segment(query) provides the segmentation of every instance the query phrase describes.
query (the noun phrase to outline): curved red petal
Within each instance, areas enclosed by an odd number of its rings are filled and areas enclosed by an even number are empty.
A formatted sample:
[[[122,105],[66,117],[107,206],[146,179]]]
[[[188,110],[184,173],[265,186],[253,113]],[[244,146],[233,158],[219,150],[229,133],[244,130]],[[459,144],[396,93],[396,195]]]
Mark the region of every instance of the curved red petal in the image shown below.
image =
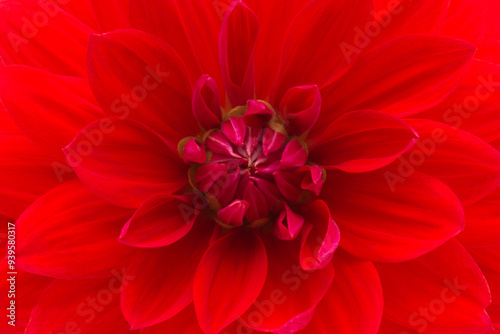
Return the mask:
[[[119,238],[121,242],[131,246],[149,248],[160,247],[172,244],[185,236],[191,229],[194,223],[195,215],[188,214],[189,210],[195,210],[184,202],[170,195],[161,194],[153,197],[144,202],[127,222],[123,228]]]
[[[175,154],[163,139],[146,127],[134,121],[115,118],[105,118],[91,124],[82,130],[64,150],[66,157],[82,182],[94,193],[110,202],[120,206],[137,208],[149,197],[162,193],[170,193],[183,187],[187,181],[185,168],[179,156]]]
[[[177,242],[165,247],[139,250],[127,268],[126,275],[135,278],[122,287],[121,303],[124,316],[133,328],[140,328],[154,325],[174,317],[192,301],[193,295],[193,283],[196,270],[199,262],[208,247],[211,234],[211,222],[199,219],[189,234]]]
[[[374,334],[378,333],[378,329],[382,318],[384,301],[382,293],[382,289],[376,268],[371,262],[360,260],[344,252],[338,252],[334,258],[335,278],[330,288],[322,300],[315,309],[314,315],[309,325],[305,328],[304,333],[319,334],[341,333]]]
[[[305,227],[302,233],[300,256],[300,261],[302,269],[309,271],[325,268],[331,261],[338,246],[340,238],[340,234],[339,229],[331,217],[329,209],[326,203],[321,200],[315,200],[308,208],[304,214]]]
[[[382,284],[385,303],[385,316],[390,320],[400,325],[409,327],[419,332],[427,331],[431,333],[454,332],[483,333],[493,333],[491,321],[484,309],[490,304],[491,298],[487,283],[480,269],[473,259],[457,241],[452,239],[441,247],[417,259],[397,264],[376,264]]]
[[[52,1],[46,1],[28,0],[21,2],[14,0],[6,0],[0,8],[0,29],[2,33],[0,39],[0,54],[5,64],[15,64],[28,65],[49,71],[56,74],[86,77],[85,65],[87,41],[90,33],[94,31],[83,23],[63,10]]]
[[[500,152],[481,139],[464,131],[439,122],[417,119],[407,119],[408,124],[418,132],[420,137],[415,146],[397,163],[400,175],[405,163],[410,172],[416,170],[426,173],[440,179],[450,187],[457,195],[465,206],[473,203],[488,195],[500,185]]]
[[[34,309],[25,333],[29,334],[74,332],[80,329],[82,333],[105,334],[113,333],[122,334],[129,333],[130,328],[122,315],[119,302],[120,296],[120,282],[126,282],[133,279],[116,270],[112,278],[100,280],[58,280],[51,284],[40,297]]]
[[[497,188],[495,191],[481,200],[474,203],[474,204],[464,207],[465,217],[465,230],[457,236],[458,240],[464,245],[470,247],[495,245],[500,244],[500,230],[498,228],[500,213],[500,188]]]
[[[255,13],[240,0],[236,0],[231,4],[226,13],[222,24],[219,43],[219,53],[222,76],[229,100],[233,106],[244,105],[250,99],[254,98],[255,83],[254,56],[254,47],[257,36],[259,23]]]
[[[64,180],[68,178],[67,173],[72,173],[71,168],[56,162],[42,151],[39,146],[34,143],[25,136],[17,134],[2,134],[0,136],[0,196],[2,199],[0,202],[0,213],[9,217],[16,218],[37,198],[44,193]],[[63,167],[57,170],[58,165]]]
[[[71,181],[56,187],[35,201],[19,218],[16,223],[17,233],[17,266],[22,269],[34,273],[51,277],[69,279],[109,276],[112,269],[123,265],[128,261],[131,254],[131,249],[119,243],[117,239],[124,222],[131,216],[132,211],[113,206],[97,198],[92,194],[77,181]]]
[[[200,326],[206,334],[215,334],[235,320],[249,308],[258,296],[265,282],[267,273],[267,261],[266,250],[259,236],[253,231],[240,231],[232,232],[214,242],[204,255],[197,270],[194,282],[194,303]]]
[[[105,115],[98,105],[85,79],[54,75],[49,72],[30,67],[13,65],[7,66],[0,71],[0,98],[6,110],[27,136],[54,155],[63,158],[61,150],[74,138],[83,127]]]
[[[136,120],[154,129],[170,141],[175,148],[180,139],[191,135],[195,135],[200,131],[191,111],[191,100],[192,88],[182,59],[173,48],[157,37],[133,29],[123,29],[100,35],[92,35],[89,41],[87,62],[91,89],[107,115]]]
[[[247,327],[265,332],[288,333],[294,333],[304,328],[311,319],[315,307],[327,292],[334,278],[334,271],[333,266],[330,262],[324,269],[307,272],[302,270],[299,263],[300,241],[281,241],[270,235],[265,240],[269,263],[269,270],[265,284],[259,296],[248,310],[239,318]]]
[[[394,262],[412,259],[434,249],[463,230],[464,224],[464,217],[462,205],[454,193],[442,182],[430,176],[416,172],[394,188],[393,180],[401,181],[391,168],[380,171],[356,174],[342,173],[329,173],[321,194],[323,200],[327,203],[333,218],[339,227],[341,235],[340,245],[350,253],[365,259]]]
[[[336,168],[350,173],[369,172],[387,166],[412,147],[419,135],[403,120],[384,112],[364,110],[346,113],[332,123],[318,140],[318,144],[311,149],[310,159],[326,168]]]
[[[314,0],[307,3],[297,15],[287,31],[282,53],[279,73],[274,88],[273,101],[278,105],[282,97],[289,88],[301,85],[316,85],[320,87],[332,80],[348,66],[357,56],[342,51],[346,44],[352,43],[357,33],[355,28],[373,21],[373,17],[369,14],[373,7],[373,2],[368,0]]]
[[[224,15],[232,0],[184,0],[180,1],[162,0],[130,0],[132,26],[160,37],[181,54],[190,74],[191,81],[195,82],[202,74],[208,74],[218,83],[222,82],[218,55],[218,44],[221,27]],[[225,95],[221,84],[219,89],[222,99]]]
[[[349,111],[367,109],[383,110],[396,115],[409,115],[433,106],[439,103],[456,88],[469,68],[476,48],[470,43],[448,37],[428,34],[418,34],[391,40],[361,55],[355,64],[341,78],[322,88],[321,93],[323,98],[322,111],[319,117],[317,128],[328,126],[335,118]]]
[[[496,1],[454,0],[450,2],[444,26],[439,33],[452,36],[478,44],[489,38],[496,39],[500,30],[498,24],[497,17],[500,10],[500,4]]]
[[[154,334],[177,333],[202,334],[204,333],[199,326],[197,320],[196,315],[193,304],[190,305],[173,317],[157,325],[144,328],[140,334]]]
[[[450,0],[421,0],[417,2],[410,0],[402,0],[398,1],[386,0],[374,0],[375,7],[374,12],[375,22],[374,26],[367,25],[361,28],[359,36],[353,45],[359,49],[362,50],[368,47],[372,47],[385,41],[407,35],[422,33],[437,33],[444,24],[446,14],[449,6]]]

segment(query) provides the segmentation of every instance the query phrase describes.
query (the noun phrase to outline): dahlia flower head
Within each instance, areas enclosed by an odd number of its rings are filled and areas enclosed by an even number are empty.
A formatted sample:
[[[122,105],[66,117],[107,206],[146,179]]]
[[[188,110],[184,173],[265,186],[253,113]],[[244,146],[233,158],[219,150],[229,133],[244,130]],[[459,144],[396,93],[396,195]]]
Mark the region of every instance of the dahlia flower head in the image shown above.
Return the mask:
[[[494,333],[500,325],[500,2],[483,0],[0,0],[0,216],[2,223],[1,333],[54,334],[212,334],[287,333],[338,334]]]

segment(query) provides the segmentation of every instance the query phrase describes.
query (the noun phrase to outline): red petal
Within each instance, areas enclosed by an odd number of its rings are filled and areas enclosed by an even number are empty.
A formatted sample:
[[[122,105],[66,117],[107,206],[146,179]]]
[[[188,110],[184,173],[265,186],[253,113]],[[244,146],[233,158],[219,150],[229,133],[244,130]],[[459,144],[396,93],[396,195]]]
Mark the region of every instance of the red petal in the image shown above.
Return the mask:
[[[299,167],[305,164],[307,160],[307,152],[305,148],[301,142],[297,139],[293,139],[288,142],[283,151],[281,160],[280,161],[280,168],[284,169],[289,168]]]
[[[199,327],[194,308],[192,303],[180,312],[174,317],[155,326],[148,327],[144,328],[141,334],[154,334],[177,333],[202,334],[204,333]]]
[[[0,97],[5,108],[23,131],[36,143],[63,158],[61,150],[74,138],[83,127],[104,115],[97,103],[85,79],[59,76],[40,70],[24,66],[7,66],[0,73]]]
[[[304,328],[311,319],[314,308],[327,292],[333,280],[334,270],[331,263],[324,269],[308,272],[303,271],[300,267],[298,259],[300,247],[300,241],[278,241],[273,235],[265,239],[269,263],[269,270],[265,284],[260,295],[250,308],[240,318],[245,325],[253,329],[265,332],[286,333],[293,333]]]
[[[194,303],[199,323],[205,333],[210,334],[218,333],[223,328],[235,320],[250,307],[259,294],[265,282],[267,271],[267,263],[266,250],[259,236],[252,231],[243,231],[239,230],[231,233],[217,240],[209,248],[201,261],[196,273],[194,284]]]
[[[490,41],[484,43],[480,45],[476,53],[475,58],[489,62],[497,64],[500,64],[500,41]]]
[[[417,118],[427,118],[442,122],[469,132],[489,142],[492,142],[500,137],[500,119],[499,114],[495,111],[500,108],[500,69],[499,65],[475,59],[472,64],[470,69],[464,79],[455,91],[444,101],[431,109],[418,114]]]
[[[342,116],[331,124],[319,140],[319,145],[314,147],[311,151],[310,160],[322,165],[326,168],[336,168],[350,173],[367,172],[381,168],[389,164],[411,148],[416,140],[418,134],[402,120],[384,112],[372,111],[353,111]]]
[[[99,196],[118,205],[128,207],[137,207],[148,198],[156,194],[173,192],[183,187],[187,180],[187,176],[184,165],[178,156],[172,152],[163,139],[146,127],[131,120],[120,120],[116,118],[108,118],[104,124],[102,120],[93,123],[85,128],[64,150],[67,158],[81,180],[88,188]]]
[[[341,52],[342,46],[353,41],[356,34],[355,27],[364,25],[373,20],[369,12],[374,8],[371,0],[315,0],[309,2],[296,16],[286,34],[279,74],[274,89],[275,102],[278,103],[288,88],[301,85],[316,85],[321,86],[333,79],[355,58]]]
[[[362,29],[357,40],[355,40],[354,46],[362,50],[369,46],[374,46],[385,41],[403,36],[421,33],[437,33],[442,26],[446,15],[450,0],[422,0],[415,2],[411,0],[391,1],[393,0],[374,0],[375,6],[374,14],[376,25],[372,26],[367,25],[360,27]]]
[[[126,269],[126,275],[135,278],[123,286],[121,301],[124,315],[133,328],[140,328],[156,324],[171,318],[177,314],[192,301],[193,293],[193,282],[197,266],[209,245],[209,240],[211,235],[212,221],[196,220],[195,226],[189,234],[179,241],[168,246],[164,247],[139,251]]]
[[[33,203],[19,218],[17,222],[17,244],[18,252],[17,265],[24,270],[46,276],[69,279],[77,278],[100,277],[110,275],[111,270],[127,262],[131,249],[119,243],[117,239],[124,222],[130,217],[132,211],[112,206],[105,202],[96,198],[77,181],[72,181],[58,186]]]
[[[500,188],[497,188],[494,192],[481,200],[471,205],[464,207],[465,217],[465,228],[463,232],[458,235],[458,238],[463,245],[472,247],[481,246],[486,246],[500,244],[500,229],[498,229],[500,213]]]
[[[26,0],[22,2],[11,0],[6,0],[0,8],[0,28],[2,32],[0,40],[0,56],[6,64],[22,64],[40,68],[58,74],[67,75],[86,76],[85,62],[87,42],[91,29],[77,19],[61,9],[51,1]]]
[[[496,1],[452,0],[450,4],[447,15],[445,24],[440,33],[452,36],[469,41],[473,43],[478,44],[489,37],[497,40],[499,31],[498,22],[498,14],[500,10],[500,3]]]
[[[287,123],[287,127],[289,134],[299,136],[312,128],[318,118],[321,106],[321,96],[318,87],[314,85],[308,86],[300,86],[289,88],[280,103],[280,113]]]
[[[243,226],[243,219],[250,205],[247,201],[243,200],[234,200],[232,203],[217,212],[217,217],[224,223],[229,225],[238,226]]]
[[[420,138],[411,151],[400,160],[399,167],[400,172],[403,164],[409,165],[410,170],[418,170],[438,178],[447,184],[457,195],[465,205],[472,203],[484,197],[500,186],[500,152],[482,140],[466,132],[442,123],[432,121],[415,119],[406,121],[419,133]]]
[[[129,333],[129,326],[122,315],[119,302],[120,298],[120,280],[124,284],[134,278],[126,276],[115,270],[112,277],[104,280],[57,280],[41,295],[34,309],[28,326],[25,333],[29,334],[52,333],[63,333],[74,332],[79,329],[81,333],[104,334],[114,333],[121,334]]]
[[[341,235],[341,246],[350,253],[362,258],[380,261],[402,261],[417,257],[439,246],[462,230],[464,225],[463,209],[456,195],[444,184],[438,180],[427,175],[416,172],[410,177],[400,180],[393,170],[388,170],[359,174],[337,173],[329,173],[322,191],[322,198],[327,203],[333,218],[339,227]],[[394,187],[393,180],[403,182]]]
[[[300,262],[302,269],[309,271],[325,268],[332,260],[334,253],[338,246],[340,238],[339,230],[336,224],[331,217],[328,206],[322,200],[317,200],[310,205],[305,213],[304,218],[306,226],[302,235],[300,255]]]
[[[319,127],[328,125],[333,120],[348,111],[366,109],[383,110],[396,115],[409,115],[436,105],[455,89],[470,66],[476,48],[467,42],[442,36],[422,34],[418,35],[408,36],[387,42],[361,55],[354,66],[338,80],[323,88],[321,92],[323,100],[322,112],[317,123]]]
[[[194,117],[202,128],[207,129],[211,129],[216,127],[221,123],[222,115],[221,106],[216,83],[212,78],[207,75],[202,75],[195,84],[192,100],[192,108]]]
[[[68,172],[72,172],[71,168],[68,167],[64,170],[53,169],[54,163],[53,159],[45,155],[37,145],[22,135],[12,134],[0,134],[0,199],[0,213],[9,217],[16,218],[23,212],[25,208],[41,195],[65,179],[61,176]],[[56,173],[61,171],[61,175]]]
[[[130,27],[130,16],[129,18],[130,11],[129,4],[129,0],[109,0],[105,1],[95,0],[90,0],[92,7],[94,13],[99,25],[101,31],[109,31],[118,29],[122,28],[126,28]],[[110,15],[111,12],[114,15]]]
[[[249,100],[247,104],[247,108],[244,116],[244,120],[247,125],[256,128],[260,128],[266,125],[272,119],[274,115],[274,111],[270,109],[268,105],[261,101],[253,100]]]
[[[177,146],[178,141],[187,136],[196,134],[200,131],[191,111],[191,85],[188,79],[186,70],[182,60],[175,50],[160,39],[139,31],[129,29],[116,31],[101,35],[91,35],[89,42],[88,61],[89,81],[93,92],[105,111],[108,115],[137,120],[154,129]]]
[[[16,269],[16,275],[8,274],[14,270],[9,269],[7,262],[7,258],[2,258],[0,266],[2,272],[0,284],[0,292],[5,297],[0,299],[0,314],[6,321],[0,325],[0,331],[3,333],[11,333],[4,331],[4,327],[13,327],[6,322],[11,320],[9,315],[11,307],[10,302],[12,300],[16,301],[15,308],[15,322],[17,329],[27,325],[30,319],[31,313],[33,308],[36,303],[39,296],[53,280],[49,278],[32,274]],[[15,296],[12,295],[11,283],[14,283],[15,289]],[[24,331],[19,330],[18,333],[24,333]],[[16,277],[12,281],[12,276]],[[3,226],[7,227],[7,223]]]
[[[123,228],[119,237],[120,241],[128,245],[139,247],[151,248],[169,245],[184,237],[191,229],[193,225],[195,216],[187,214],[186,210],[190,209],[194,211],[188,204],[170,195],[166,195],[162,194],[149,199],[141,205],[134,214],[127,222]]]
[[[233,106],[244,105],[250,99],[254,98],[255,80],[253,51],[258,29],[258,22],[257,18],[251,9],[246,6],[241,0],[237,0],[231,4],[226,13],[222,24],[219,45],[219,54],[223,80],[229,100]]]
[[[271,1],[251,0],[245,0],[245,2],[256,14],[259,19],[259,31],[255,47],[256,81],[256,94],[259,99],[268,100],[270,92],[279,68],[281,54],[285,36],[290,24],[301,9],[310,0],[275,0]]]
[[[434,251],[414,260],[397,264],[378,264],[377,268],[381,279],[385,304],[385,316],[390,320],[398,324],[412,328],[420,333],[425,331],[431,333],[492,333],[491,321],[484,310],[489,303],[491,298],[486,280],[478,267],[472,258],[457,241],[452,240]]]
[[[234,116],[236,117],[231,117],[226,121],[222,123],[221,128],[224,134],[234,145],[239,146],[243,146],[244,141],[246,134],[246,126],[244,121],[244,117],[240,116]]]
[[[282,240],[292,240],[296,238],[301,230],[304,224],[304,217],[295,213],[286,203],[284,208],[275,222],[273,231],[276,237]]]
[[[395,323],[391,321],[384,317],[382,320],[378,334],[419,334],[418,332],[405,326],[402,326]]]
[[[469,252],[480,267],[488,282],[492,296],[492,303],[487,309],[487,311],[490,316],[497,331],[500,329],[500,260],[500,244],[492,247],[486,247],[468,248]]]
[[[229,6],[231,0],[189,0],[180,1],[162,0],[131,0],[130,5],[132,26],[139,29],[156,35],[162,38],[183,56],[184,61],[189,71],[192,82],[196,80],[203,74],[208,74],[218,83],[222,82],[220,71],[218,54],[218,41],[224,14]],[[223,87],[219,86],[222,98],[225,94]]]
[[[333,283],[325,296],[315,309],[314,316],[304,332],[318,334],[345,333],[368,334],[376,334],[381,321],[384,303],[382,293],[382,289],[376,268],[371,262],[358,260],[344,252],[337,252],[334,260],[335,276]]]

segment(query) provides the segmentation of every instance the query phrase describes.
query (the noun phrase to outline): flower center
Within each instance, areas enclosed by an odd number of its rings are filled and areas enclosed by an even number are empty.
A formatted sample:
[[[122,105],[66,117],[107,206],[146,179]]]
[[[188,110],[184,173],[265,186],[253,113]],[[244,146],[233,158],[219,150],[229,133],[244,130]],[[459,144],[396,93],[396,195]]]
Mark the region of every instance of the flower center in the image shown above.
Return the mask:
[[[180,153],[184,161],[191,164],[190,175],[191,185],[195,191],[201,193],[209,204],[209,209],[218,223],[224,227],[231,228],[242,226],[259,227],[276,218],[282,218],[296,206],[309,203],[320,193],[325,174],[322,168],[307,161],[308,154],[306,145],[300,138],[288,137],[285,124],[269,104],[261,101],[250,100],[246,106],[238,107],[229,112],[219,127],[206,131],[202,136],[185,138],[180,144]]]

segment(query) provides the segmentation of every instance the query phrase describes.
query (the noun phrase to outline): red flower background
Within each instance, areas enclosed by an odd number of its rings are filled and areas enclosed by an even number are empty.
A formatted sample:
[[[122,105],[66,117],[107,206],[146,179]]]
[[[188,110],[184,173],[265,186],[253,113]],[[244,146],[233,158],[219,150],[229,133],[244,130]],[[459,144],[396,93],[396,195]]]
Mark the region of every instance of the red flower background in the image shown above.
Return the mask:
[[[16,284],[4,277],[1,284],[2,333],[301,333],[492,333],[500,329],[500,123],[497,116],[500,105],[500,2],[483,0],[271,0],[111,0],[5,0],[0,2],[0,152],[0,215],[3,226],[16,221],[15,246],[6,232],[1,239],[7,250],[1,272],[10,273],[7,260],[15,251]],[[11,300],[15,301],[15,328],[9,321]]]

